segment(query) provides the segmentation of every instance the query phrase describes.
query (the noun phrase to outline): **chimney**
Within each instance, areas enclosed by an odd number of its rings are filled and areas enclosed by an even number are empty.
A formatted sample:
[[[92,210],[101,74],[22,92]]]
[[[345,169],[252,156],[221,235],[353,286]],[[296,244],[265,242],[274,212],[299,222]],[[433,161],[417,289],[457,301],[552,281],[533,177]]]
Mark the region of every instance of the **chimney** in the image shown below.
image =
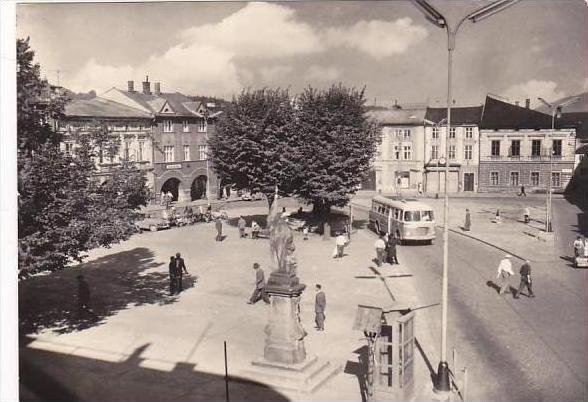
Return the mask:
[[[530,99],[528,98],[526,99],[525,100],[525,106],[528,110],[530,107]]]
[[[515,106],[519,106],[519,101],[515,101]]]
[[[145,95],[149,95],[151,94],[150,87],[149,77],[147,76],[146,75],[146,80],[142,83],[143,85],[143,92]]]
[[[161,93],[161,89],[160,82],[156,82],[154,85],[154,94],[159,96]]]
[[[128,83],[128,92],[134,92],[134,82],[133,80],[129,80]]]

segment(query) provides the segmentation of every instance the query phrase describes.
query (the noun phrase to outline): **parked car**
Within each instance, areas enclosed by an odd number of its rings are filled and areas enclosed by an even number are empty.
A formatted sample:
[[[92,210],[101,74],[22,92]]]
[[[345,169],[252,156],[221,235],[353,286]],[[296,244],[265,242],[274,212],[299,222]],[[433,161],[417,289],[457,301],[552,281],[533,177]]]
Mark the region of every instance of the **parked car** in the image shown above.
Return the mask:
[[[167,219],[152,217],[148,217],[136,223],[137,227],[141,230],[148,230],[154,232],[163,229],[169,229],[170,225]]]
[[[241,199],[245,201],[252,201],[261,200],[263,199],[263,195],[261,193],[257,193],[243,192],[241,196]]]

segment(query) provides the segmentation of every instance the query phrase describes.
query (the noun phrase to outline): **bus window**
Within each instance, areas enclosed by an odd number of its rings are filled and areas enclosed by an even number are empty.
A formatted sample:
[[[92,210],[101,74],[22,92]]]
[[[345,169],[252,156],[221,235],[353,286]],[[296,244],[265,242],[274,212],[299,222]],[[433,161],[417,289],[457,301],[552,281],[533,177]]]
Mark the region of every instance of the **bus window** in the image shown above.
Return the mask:
[[[433,211],[422,211],[422,220],[425,221],[433,221]]]
[[[420,221],[420,211],[405,211],[404,216],[404,220],[407,221],[413,221],[415,222]]]

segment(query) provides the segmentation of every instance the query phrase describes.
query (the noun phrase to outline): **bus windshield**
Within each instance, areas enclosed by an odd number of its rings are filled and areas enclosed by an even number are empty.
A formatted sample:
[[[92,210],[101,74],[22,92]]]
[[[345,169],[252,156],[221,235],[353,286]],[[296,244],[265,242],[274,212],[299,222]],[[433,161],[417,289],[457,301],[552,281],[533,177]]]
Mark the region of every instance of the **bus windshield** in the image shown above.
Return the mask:
[[[404,221],[410,222],[413,221],[420,221],[421,219],[421,212],[419,211],[405,211],[404,216]]]
[[[422,211],[422,220],[425,221],[433,221],[434,219],[433,211]]]

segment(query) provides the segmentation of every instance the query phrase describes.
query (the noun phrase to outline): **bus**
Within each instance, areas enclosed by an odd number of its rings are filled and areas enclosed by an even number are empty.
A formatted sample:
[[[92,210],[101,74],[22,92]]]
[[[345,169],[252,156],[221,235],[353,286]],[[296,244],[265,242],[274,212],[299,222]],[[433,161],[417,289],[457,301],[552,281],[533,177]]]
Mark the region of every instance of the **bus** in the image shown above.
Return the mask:
[[[433,209],[430,206],[415,199],[390,198],[382,196],[377,196],[372,199],[372,204],[369,213],[369,224],[378,234],[389,233],[393,233],[401,242],[410,241],[423,241],[430,244],[435,238],[435,222]]]

